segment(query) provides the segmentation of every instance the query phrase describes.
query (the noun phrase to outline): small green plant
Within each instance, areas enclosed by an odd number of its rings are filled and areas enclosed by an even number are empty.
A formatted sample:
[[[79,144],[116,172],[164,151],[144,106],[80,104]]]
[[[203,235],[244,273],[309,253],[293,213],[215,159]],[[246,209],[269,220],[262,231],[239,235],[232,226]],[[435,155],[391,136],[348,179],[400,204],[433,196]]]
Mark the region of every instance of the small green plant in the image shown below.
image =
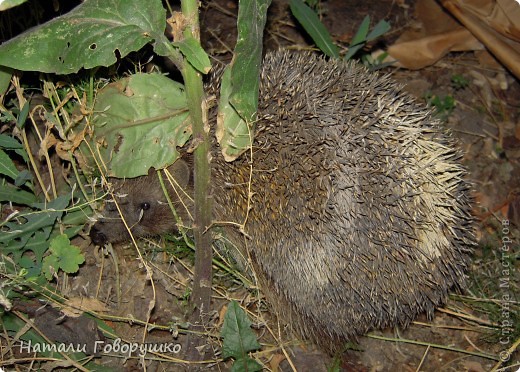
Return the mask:
[[[316,12],[308,5],[301,0],[290,0],[290,6],[291,12],[313,40],[318,48],[329,57],[340,58],[339,48],[334,43],[330,34],[319,18]],[[369,42],[380,37],[390,29],[389,23],[383,20],[379,21],[370,31],[370,16],[365,16],[355,35],[352,39],[347,52],[342,58],[345,60],[350,60]]]
[[[473,263],[475,269],[470,272],[470,281],[469,292],[474,296],[470,297],[461,296],[460,300],[475,313],[485,314],[486,318],[491,322],[492,326],[486,327],[481,337],[484,341],[495,344],[511,344],[516,340],[520,339],[520,309],[517,292],[518,281],[515,267],[520,255],[520,246],[506,243],[508,238],[499,234],[491,237],[491,240],[484,245],[479,246],[476,257]],[[508,251],[504,252],[496,249],[497,246],[508,247]]]
[[[53,228],[57,220],[63,216],[64,212],[70,201],[70,195],[64,195],[45,203],[39,202],[31,182],[31,174],[26,170],[18,170],[6,151],[13,152],[25,158],[27,154],[20,143],[12,137],[5,135],[0,135],[1,146],[0,151],[0,200],[15,203],[16,207],[13,205],[12,211],[1,223],[0,247],[3,255],[9,255],[14,262],[27,270],[30,277],[39,277],[41,273],[41,263],[49,247],[49,242],[56,234]],[[31,251],[30,255],[26,254]]]
[[[49,282],[59,270],[69,274],[77,272],[79,270],[79,266],[85,261],[84,257],[81,253],[79,248],[70,244],[70,241],[66,234],[62,234],[57,236],[50,241],[50,254],[43,258],[42,271]]]
[[[469,83],[468,79],[464,77],[465,76],[458,74],[456,74],[451,77],[451,83],[452,87],[456,90],[461,90],[465,88],[469,85]]]
[[[43,344],[47,342],[33,329],[26,329],[23,335],[19,333],[26,325],[20,317],[9,311],[15,299],[19,304],[29,302],[37,295],[57,303],[64,302],[60,296],[55,296],[55,283],[49,284],[64,273],[68,274],[77,272],[84,259],[79,248],[72,245],[69,239],[77,234],[84,224],[84,219],[77,219],[78,215],[71,206],[73,191],[44,202],[43,196],[36,194],[32,181],[32,176],[28,169],[19,170],[22,166],[20,159],[28,163],[28,155],[22,144],[14,137],[1,133],[0,138],[0,200],[2,204],[3,219],[0,223],[0,295],[1,301],[0,318],[6,332],[10,334],[20,334],[19,341]],[[39,356],[58,358],[60,357],[43,351]],[[21,123],[25,112],[23,109],[16,122]],[[2,118],[12,118],[12,113],[3,112]],[[80,354],[68,358],[85,358],[84,354]],[[86,216],[84,212],[77,210],[82,218]],[[13,160],[17,161],[18,168]]]
[[[435,95],[431,93],[427,93],[425,96],[428,105],[435,107],[435,115],[443,121],[446,121],[453,111],[456,105],[456,102],[453,96],[450,95],[442,96]]]
[[[380,37],[390,29],[390,25],[386,21],[382,20],[375,25],[371,31],[370,28],[370,17],[366,16],[359,27],[357,32],[351,41],[349,48],[347,52],[343,58],[346,60],[353,58],[366,44],[366,43],[374,40]]]
[[[56,293],[56,287],[60,285],[65,275],[77,272],[84,259],[79,248],[71,244],[70,239],[77,235],[84,225],[90,212],[75,176],[70,174],[67,182],[62,182],[57,188],[57,179],[50,175],[60,173],[56,167],[62,165],[56,154],[43,153],[51,146],[45,146],[51,136],[43,120],[52,120],[42,105],[35,105],[29,102],[22,104],[21,93],[18,100],[12,98],[14,89],[18,94],[24,90],[14,82],[13,88],[4,95],[5,105],[0,106],[0,120],[5,128],[11,128],[11,133],[6,131],[0,135],[0,198],[2,213],[0,224],[0,304],[0,321],[8,335],[20,334],[19,340],[25,342],[46,342],[33,328],[29,328],[21,335],[20,331],[27,325],[20,316],[11,312],[13,302],[24,308],[38,297],[49,303],[62,304],[66,301]],[[53,126],[57,127],[55,140],[61,134],[68,134],[60,124],[53,122]],[[59,356],[43,352],[39,356],[59,358]],[[84,354],[79,353],[75,358],[85,358]],[[61,98],[62,110],[67,102]],[[45,160],[39,159],[39,155],[44,155]],[[36,135],[37,126],[40,134]],[[51,156],[53,161],[47,161]],[[37,122],[36,117],[42,120]],[[41,110],[35,106],[41,106]]]
[[[79,257],[74,258],[75,263],[82,263],[83,259],[77,248],[70,246],[69,239],[75,236],[82,228],[88,213],[87,208],[72,207],[72,204],[85,199],[67,185],[67,189],[57,195],[54,179],[51,179],[53,194],[47,193],[42,182],[40,193],[35,190],[33,173],[39,176],[35,169],[34,155],[29,153],[28,129],[24,127],[29,117],[29,101],[20,109],[12,103],[10,110],[1,110],[0,120],[16,127],[17,135],[0,134],[0,200],[4,211],[10,211],[0,223],[0,247],[3,255],[9,256],[15,266],[25,270],[27,279],[43,284],[53,279],[53,274],[63,270],[68,273],[77,271],[63,252],[71,253],[76,250]],[[68,242],[63,247],[64,239]],[[54,252],[50,254],[49,246]],[[63,248],[59,254],[59,246]]]
[[[374,58],[371,54],[362,54],[360,57],[360,62],[367,67],[372,71],[378,70],[385,67],[389,66],[394,62],[384,62],[389,53],[385,52]]]
[[[258,371],[262,370],[262,366],[248,355],[249,352],[260,349],[261,345],[258,342],[256,336],[250,327],[252,323],[248,318],[246,314],[236,301],[231,301],[226,312],[223,326],[221,331],[221,335],[223,339],[222,355],[224,359],[234,358],[235,360],[231,371]]]

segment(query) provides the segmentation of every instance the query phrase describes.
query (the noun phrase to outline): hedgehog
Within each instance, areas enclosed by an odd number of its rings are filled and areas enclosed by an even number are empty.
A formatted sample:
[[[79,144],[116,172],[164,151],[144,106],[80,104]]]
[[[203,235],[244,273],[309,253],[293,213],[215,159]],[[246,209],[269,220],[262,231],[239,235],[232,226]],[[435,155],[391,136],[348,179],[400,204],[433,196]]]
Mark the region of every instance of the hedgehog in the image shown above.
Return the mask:
[[[445,303],[450,289],[464,289],[465,275],[474,243],[470,191],[460,153],[450,135],[433,116],[431,110],[416,101],[388,76],[370,72],[365,67],[349,62],[327,59],[308,52],[279,51],[266,54],[262,65],[255,136],[251,153],[231,162],[225,162],[216,144],[212,145],[212,195],[214,199],[214,220],[242,222],[248,212],[245,234],[230,225],[221,227],[236,261],[243,267],[250,261],[266,297],[283,319],[304,338],[332,349],[371,330],[398,326],[405,327],[421,313],[431,318],[435,308]],[[150,173],[145,179],[131,179],[117,184],[127,197],[120,200],[121,210],[135,236],[175,231],[177,225],[154,175]],[[92,227],[91,238],[97,244],[126,240],[129,236],[115,208],[105,208],[99,221]],[[192,189],[190,154],[184,153],[171,170],[190,193]],[[207,86],[210,94],[217,94],[221,70],[212,75]],[[189,220],[190,203],[177,201],[184,224]],[[210,115],[213,126],[217,121],[214,109]],[[253,193],[248,205],[249,186]]]

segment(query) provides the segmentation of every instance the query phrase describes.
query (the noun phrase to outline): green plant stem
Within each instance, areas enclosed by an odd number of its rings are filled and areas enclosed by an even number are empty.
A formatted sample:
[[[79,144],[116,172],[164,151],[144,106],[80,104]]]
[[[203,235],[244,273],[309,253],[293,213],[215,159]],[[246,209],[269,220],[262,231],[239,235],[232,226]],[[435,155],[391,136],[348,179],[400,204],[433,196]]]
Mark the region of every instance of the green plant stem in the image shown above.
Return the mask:
[[[194,195],[195,205],[193,230],[196,249],[195,254],[195,264],[193,290],[191,298],[191,303],[195,310],[190,318],[190,323],[199,325],[204,313],[208,313],[210,309],[212,274],[212,262],[211,235],[207,230],[211,223],[212,200],[208,198],[210,181],[209,150],[209,137],[204,124],[203,117],[203,106],[204,94],[201,75],[185,60],[181,71],[185,83],[188,106],[192,120],[194,142],[196,146],[194,153]],[[182,12],[187,21],[187,27],[184,31],[184,36],[200,40],[200,34],[198,18],[198,2],[194,0],[182,0],[181,5]],[[192,358],[196,357],[196,349],[191,344],[190,349]]]

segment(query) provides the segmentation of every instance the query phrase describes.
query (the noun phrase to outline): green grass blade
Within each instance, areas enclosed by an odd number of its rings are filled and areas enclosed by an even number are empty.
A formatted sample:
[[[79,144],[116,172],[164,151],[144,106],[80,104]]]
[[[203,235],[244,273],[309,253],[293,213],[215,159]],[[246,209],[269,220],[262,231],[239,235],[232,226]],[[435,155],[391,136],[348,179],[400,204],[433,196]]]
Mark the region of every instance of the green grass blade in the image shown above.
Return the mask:
[[[319,19],[316,13],[308,6],[300,0],[290,0],[290,8],[292,13],[305,30],[311,37],[321,51],[330,57],[339,58],[339,48],[333,43],[332,38],[328,31]]]
[[[366,41],[370,41],[375,39],[381,36],[390,30],[391,27],[389,23],[384,20],[382,20],[378,22],[378,23],[368,35],[366,39]]]

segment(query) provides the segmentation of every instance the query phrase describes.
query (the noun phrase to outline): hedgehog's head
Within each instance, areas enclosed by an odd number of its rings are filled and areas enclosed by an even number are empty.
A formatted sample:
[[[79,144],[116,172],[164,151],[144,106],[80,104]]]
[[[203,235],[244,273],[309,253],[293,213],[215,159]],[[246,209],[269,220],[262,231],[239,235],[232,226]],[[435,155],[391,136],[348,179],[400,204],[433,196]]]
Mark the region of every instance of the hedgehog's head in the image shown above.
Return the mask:
[[[173,177],[172,183],[163,175],[164,183],[170,199],[175,209],[178,218],[176,219],[171,209],[166,196],[155,171],[151,169],[147,176],[124,180],[116,180],[112,183],[113,189],[113,198],[107,201],[99,219],[91,228],[90,236],[94,244],[99,245],[124,241],[130,239],[129,230],[134,237],[158,235],[176,231],[179,223],[190,225],[191,220],[190,209],[192,204],[189,200],[191,195],[190,188],[191,182],[190,178],[191,170],[185,161],[180,159],[167,169]]]

